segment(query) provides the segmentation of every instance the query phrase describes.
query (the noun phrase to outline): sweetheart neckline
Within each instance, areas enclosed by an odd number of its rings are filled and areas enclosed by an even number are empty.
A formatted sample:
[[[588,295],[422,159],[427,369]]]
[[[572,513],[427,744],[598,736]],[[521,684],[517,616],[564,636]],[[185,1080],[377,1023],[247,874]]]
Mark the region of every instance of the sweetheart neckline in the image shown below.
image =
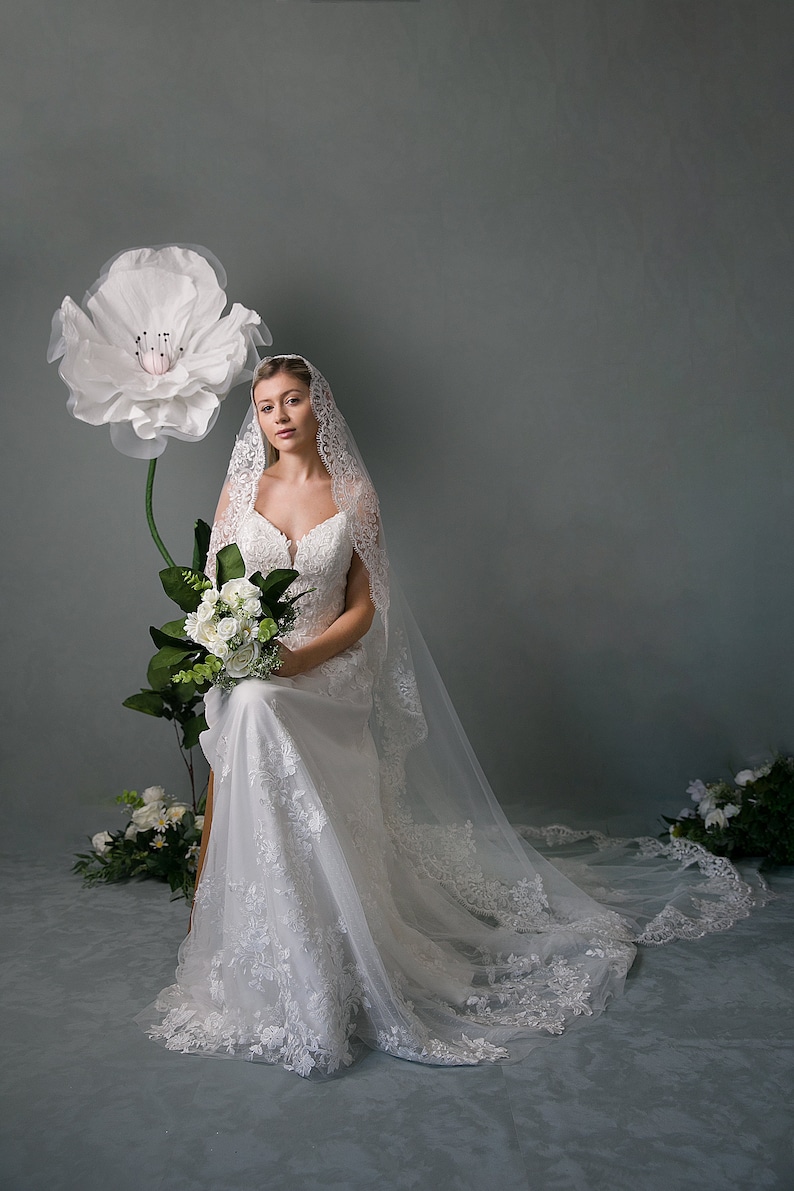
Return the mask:
[[[288,548],[292,546],[296,547],[294,555],[288,550],[291,563],[294,564],[300,545],[309,537],[319,529],[335,520],[343,515],[344,510],[339,510],[331,516],[318,523],[300,537],[294,540],[287,537],[287,535],[266,516],[253,506],[252,511],[254,513],[277,533],[285,542]]]

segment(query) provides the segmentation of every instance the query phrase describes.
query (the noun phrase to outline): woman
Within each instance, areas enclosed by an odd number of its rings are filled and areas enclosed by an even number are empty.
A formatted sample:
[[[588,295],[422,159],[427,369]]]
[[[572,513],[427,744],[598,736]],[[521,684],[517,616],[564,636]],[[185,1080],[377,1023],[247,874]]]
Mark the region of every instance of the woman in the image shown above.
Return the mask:
[[[658,942],[724,928],[748,912],[752,894],[730,865],[691,845],[595,839],[596,865],[575,854],[552,865],[511,830],[479,768],[427,652],[389,576],[377,498],[352,437],[321,374],[301,356],[264,359],[253,377],[251,414],[234,450],[213,530],[209,556],[236,540],[250,573],[295,565],[302,598],[297,626],[281,643],[282,666],[270,682],[246,679],[227,694],[214,689],[206,696],[208,728],[200,741],[214,773],[190,932],[180,948],[176,980],[138,1020],[170,1050],[230,1054],[279,1064],[302,1075],[328,1075],[349,1065],[364,1045],[418,1062],[453,1065],[516,1060],[540,1043],[598,1013],[622,987],[638,941]],[[581,845],[585,835],[554,828],[546,842]],[[615,888],[627,873],[633,899]],[[597,901],[580,884],[598,889]]]

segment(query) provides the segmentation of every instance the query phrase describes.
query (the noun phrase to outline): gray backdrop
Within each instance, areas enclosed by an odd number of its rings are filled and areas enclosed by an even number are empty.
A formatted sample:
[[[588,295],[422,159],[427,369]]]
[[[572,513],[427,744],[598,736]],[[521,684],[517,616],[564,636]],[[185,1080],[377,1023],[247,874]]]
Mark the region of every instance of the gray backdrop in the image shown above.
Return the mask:
[[[716,776],[792,739],[791,544],[791,90],[792,5],[774,0],[307,0],[68,0],[6,1],[3,40],[3,390],[5,507],[5,844],[76,847],[84,834],[121,822],[110,800],[123,788],[158,783],[184,795],[185,779],[167,726],[119,707],[144,679],[149,624],[169,617],[142,508],[146,465],[115,453],[106,434],[67,417],[65,388],[44,359],[51,315],[66,292],[79,300],[107,258],[126,247],[175,241],[206,244],[227,266],[230,298],[257,309],[273,329],[276,350],[304,352],[327,375],[379,486],[395,564],[476,750],[502,802],[520,806],[521,817],[658,830],[657,813],[679,810],[688,778]],[[169,549],[186,560],[193,518],[210,517],[247,396],[237,389],[205,443],[170,445],[159,466],[155,509]]]

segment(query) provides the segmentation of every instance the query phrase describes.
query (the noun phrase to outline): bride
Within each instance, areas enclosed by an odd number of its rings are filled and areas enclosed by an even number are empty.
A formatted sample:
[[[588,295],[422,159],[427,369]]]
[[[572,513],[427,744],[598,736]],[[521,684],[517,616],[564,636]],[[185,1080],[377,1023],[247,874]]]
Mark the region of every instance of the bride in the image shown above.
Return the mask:
[[[623,985],[638,942],[657,943],[723,929],[748,912],[753,895],[730,864],[685,841],[616,840],[563,828],[524,832],[554,855],[553,864],[511,828],[491,792],[422,641],[391,577],[375,490],[324,377],[301,355],[267,357],[254,372],[251,409],[234,449],[213,528],[209,562],[224,545],[237,541],[249,573],[295,566],[295,590],[305,590],[295,628],[281,641],[281,666],[271,680],[245,679],[227,693],[213,687],[205,699],[208,729],[200,739],[212,771],[191,927],[180,948],[176,980],[135,1020],[168,1049],[275,1062],[303,1076],[329,1075],[349,1066],[367,1046],[425,1064],[462,1065],[520,1060],[529,1049],[598,1014]]]

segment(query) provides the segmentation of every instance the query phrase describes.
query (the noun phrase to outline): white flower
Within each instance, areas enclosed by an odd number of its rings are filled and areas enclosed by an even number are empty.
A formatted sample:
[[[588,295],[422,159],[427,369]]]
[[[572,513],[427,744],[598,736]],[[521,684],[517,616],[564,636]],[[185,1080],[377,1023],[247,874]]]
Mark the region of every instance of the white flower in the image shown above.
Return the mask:
[[[190,638],[194,640],[199,621],[196,613],[190,613],[186,615],[184,623],[184,633]]]
[[[164,819],[164,806],[162,802],[151,802],[133,811],[132,816],[132,821],[141,832],[157,826],[160,821]]]
[[[124,838],[128,840],[135,839],[139,830],[144,830],[138,827],[133,821],[127,826]]]
[[[213,620],[216,610],[214,603],[206,602],[201,602],[193,615],[196,625],[208,623]]]
[[[224,270],[211,254],[179,245],[127,250],[108,262],[84,300],[84,311],[67,295],[54,317],[48,360],[62,359],[59,372],[70,391],[68,409],[77,418],[93,425],[109,424],[113,445],[125,455],[151,459],[163,453],[169,436],[185,440],[200,440],[212,429],[224,396],[244,376],[246,359],[253,342],[273,342],[266,327],[255,331],[261,320],[257,313],[235,303],[227,315],[221,316],[226,303]]]
[[[147,787],[141,794],[144,804],[148,804],[165,800],[165,791],[163,787],[159,785]]]
[[[210,653],[221,661],[225,663],[229,657],[231,652],[230,648],[227,642],[218,639],[209,648]]]
[[[212,622],[202,622],[197,625],[195,633],[194,640],[211,651],[218,642],[218,637],[217,626]]]
[[[215,606],[220,598],[218,590],[213,587],[205,589],[202,593],[201,598],[201,602],[208,605]]]
[[[240,647],[229,656],[226,662],[226,671],[232,678],[239,679],[247,676],[251,667],[259,655],[259,645],[254,641]]]
[[[726,805],[722,808],[727,820],[740,813],[740,807],[735,804],[731,803]]]
[[[242,645],[248,644],[256,639],[256,626],[249,621],[240,622],[239,633]]]
[[[217,624],[217,634],[221,641],[227,642],[237,635],[240,627],[236,617],[223,617]]]
[[[187,804],[175,803],[167,808],[166,815],[168,822],[179,822],[188,809]]]
[[[259,595],[243,600],[239,610],[242,615],[249,617],[255,617],[260,615],[261,611],[261,604]]]
[[[105,830],[97,833],[93,836],[91,841],[93,850],[99,855],[105,855],[112,840],[111,834]]]
[[[699,816],[705,820],[708,814],[716,807],[717,803],[716,797],[712,794],[707,794],[701,798],[697,805],[697,812]]]
[[[745,769],[736,774],[734,781],[737,786],[744,787],[748,784],[754,782],[759,773],[749,769]]]
[[[707,788],[700,778],[691,782],[687,789],[687,793],[689,793],[693,801],[697,802],[708,793]]]
[[[677,819],[697,818],[696,812],[693,808],[685,807],[680,812]]]
[[[203,829],[205,815],[201,814],[196,816],[194,824],[195,828],[199,831]]]
[[[718,826],[720,828],[724,828],[727,824],[727,816],[722,808],[713,808],[705,817],[705,827],[709,829],[714,826]]]
[[[254,614],[259,611],[259,589],[246,578],[238,578],[227,581],[220,589],[220,599],[231,607],[237,607],[245,601],[256,601],[256,606],[254,610]]]

